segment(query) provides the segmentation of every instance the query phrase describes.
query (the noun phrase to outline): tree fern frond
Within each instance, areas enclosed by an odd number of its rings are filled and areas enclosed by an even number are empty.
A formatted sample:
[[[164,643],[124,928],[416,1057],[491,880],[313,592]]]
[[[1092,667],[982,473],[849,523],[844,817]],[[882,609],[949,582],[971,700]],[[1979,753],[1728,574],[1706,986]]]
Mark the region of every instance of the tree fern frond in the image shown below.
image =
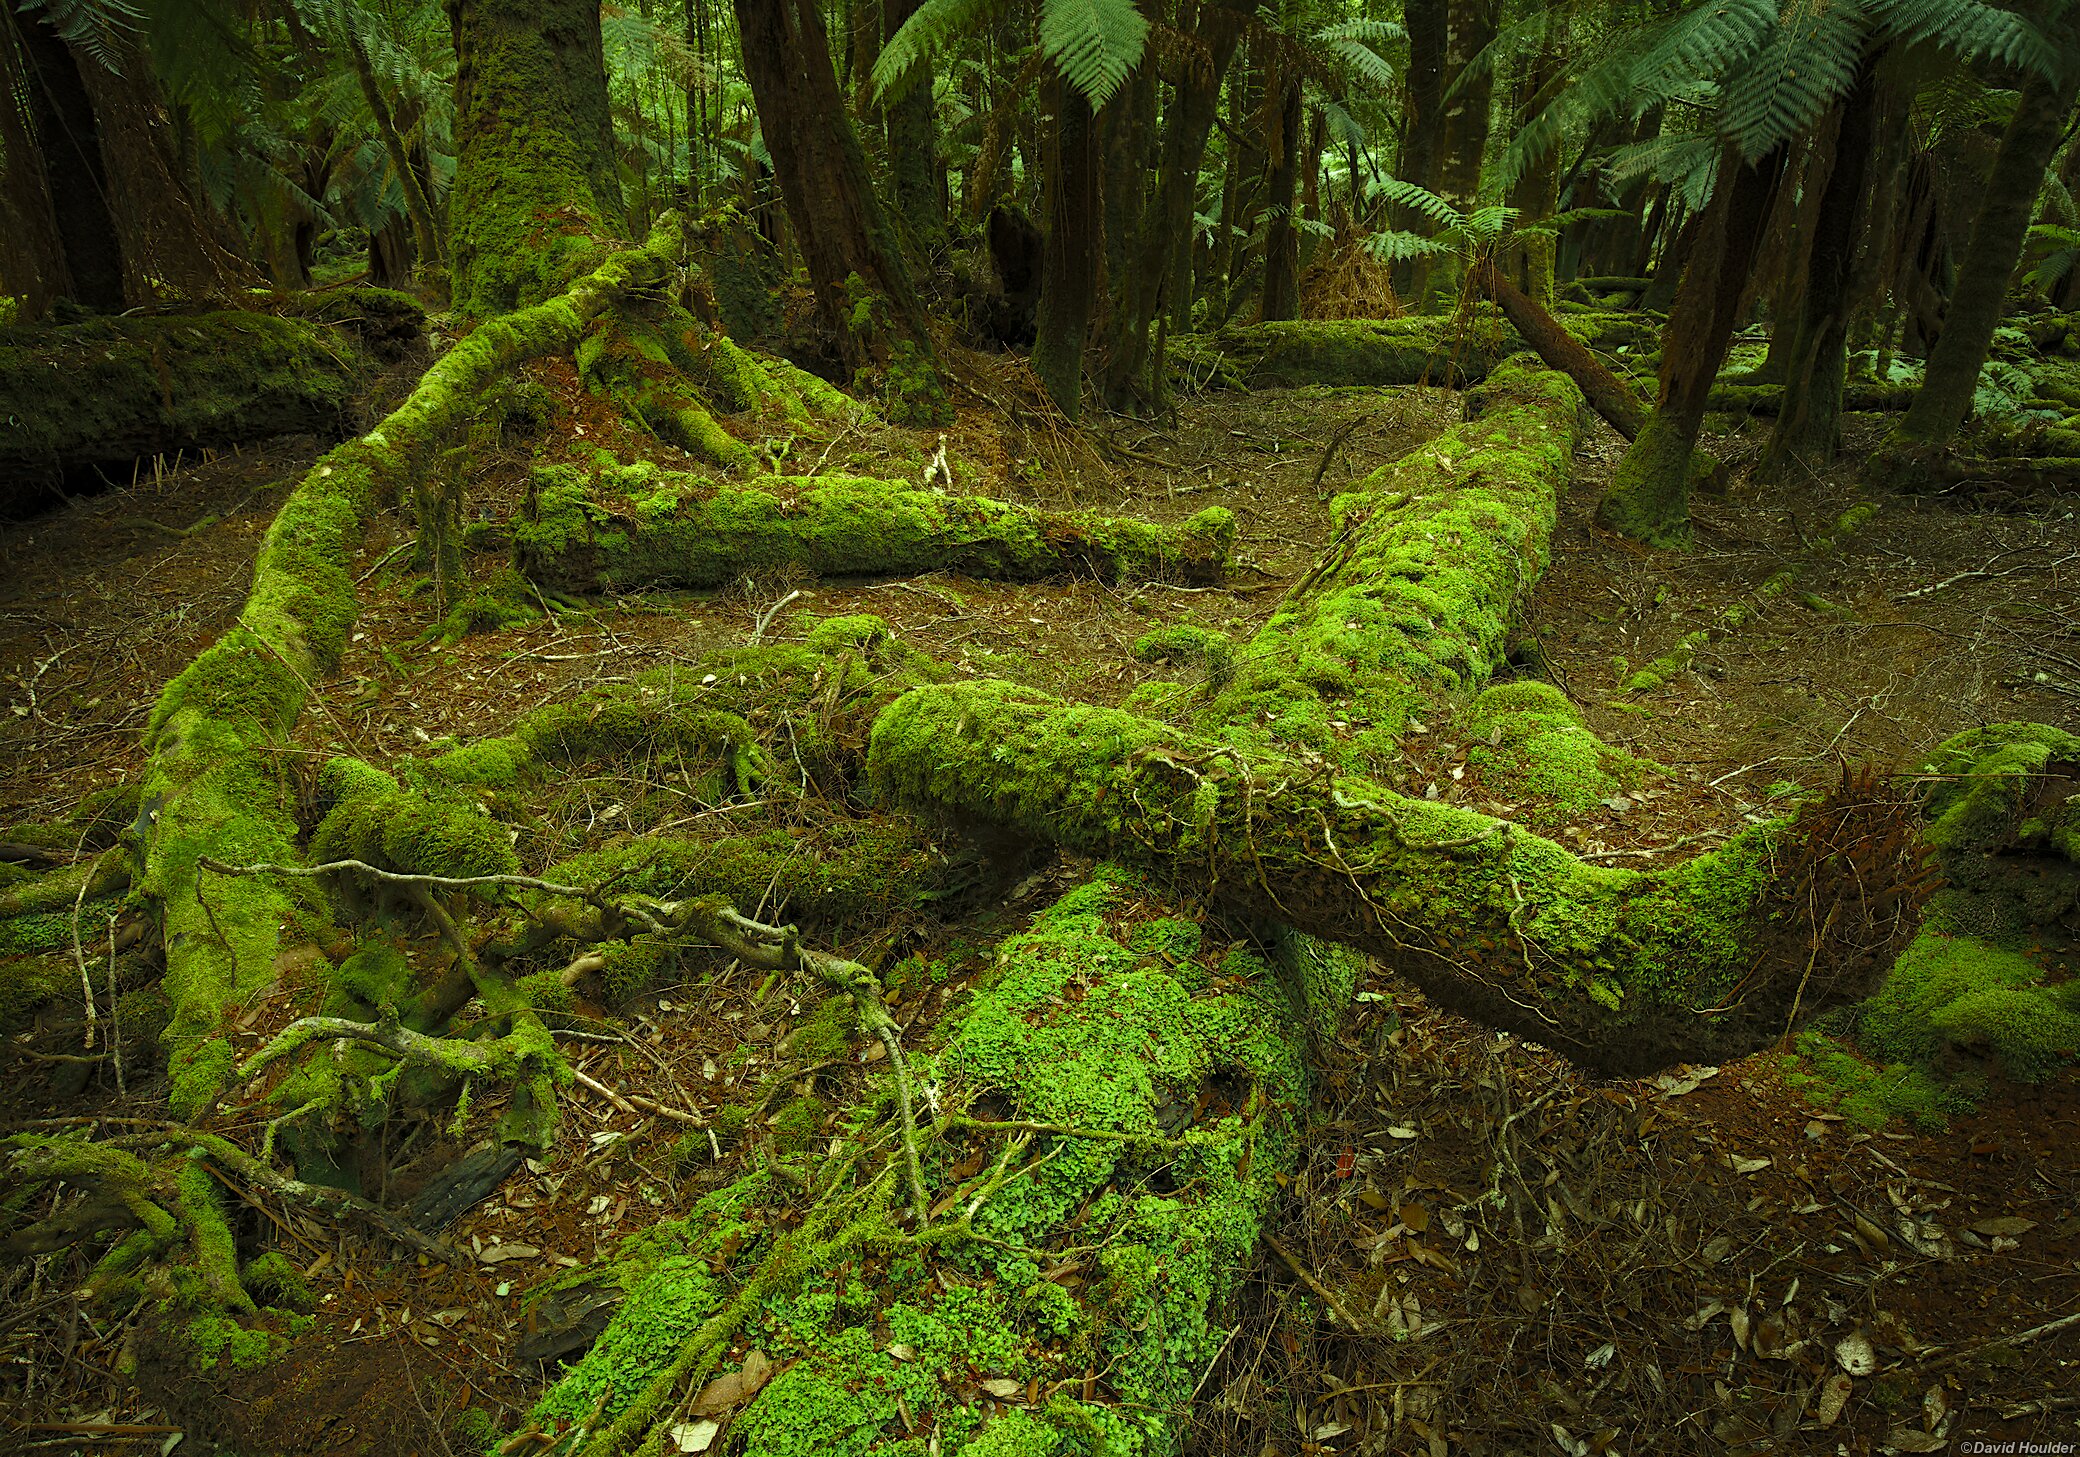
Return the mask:
[[[1686,93],[1698,80],[1716,78],[1750,60],[1778,30],[1778,8],[1774,0],[1703,0],[1662,24],[1630,70],[1632,86],[1656,96]]]
[[[1857,0],[1791,0],[1776,31],[1750,61],[1733,69],[1724,79],[1719,129],[1752,162],[1807,128],[1854,85],[1870,28]]]
[[[1888,35],[1908,45],[1928,40],[1968,62],[1985,61],[2050,77],[2058,75],[2064,64],[2056,44],[2022,15],[1974,0],[1865,0],[1871,16]]]
[[[925,0],[884,43],[869,77],[877,98],[886,101],[900,95],[913,81],[920,65],[974,26],[989,8],[992,0]]]
[[[1455,227],[1464,222],[1464,214],[1449,201],[1413,182],[1391,177],[1381,177],[1370,190],[1374,196],[1415,210],[1443,227]]]
[[[1065,81],[1083,94],[1093,110],[1103,107],[1141,58],[1150,25],[1132,0],[1042,0],[1039,24],[1039,44]]]
[[[1378,263],[1391,264],[1426,256],[1451,253],[1455,251],[1450,243],[1401,230],[1384,230],[1367,235],[1363,245],[1368,255]]]
[[[1339,62],[1355,76],[1380,91],[1390,90],[1398,81],[1398,74],[1392,65],[1367,41],[1336,33],[1350,29],[1348,25],[1329,27],[1315,33],[1314,40],[1322,50]]]

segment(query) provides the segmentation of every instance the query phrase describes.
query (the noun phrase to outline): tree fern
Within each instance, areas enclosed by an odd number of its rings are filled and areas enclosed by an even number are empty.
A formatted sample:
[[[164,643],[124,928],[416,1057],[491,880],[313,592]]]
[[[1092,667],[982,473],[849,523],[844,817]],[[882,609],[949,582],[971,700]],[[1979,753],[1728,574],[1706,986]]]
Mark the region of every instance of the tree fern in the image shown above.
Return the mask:
[[[1381,92],[1391,90],[1398,81],[1397,71],[1374,47],[1381,42],[1374,38],[1387,25],[1383,22],[1347,22],[1320,29],[1313,37],[1316,45],[1355,76]]]
[[[1632,86],[1657,96],[1677,95],[1689,90],[1700,79],[1716,78],[1754,55],[1778,28],[1778,7],[1774,0],[1705,0],[1665,23],[1630,69]]]
[[[1043,0],[1039,24],[1040,49],[1054,62],[1063,80],[1083,94],[1094,111],[1105,104],[1140,60],[1150,25],[1132,0]]]
[[[2055,42],[2021,15],[1972,0],[1865,0],[1865,9],[1889,34],[1907,45],[1929,40],[1968,62],[1983,60],[2048,76],[2056,74],[2065,63]]]
[[[993,0],[925,0],[884,43],[871,71],[870,81],[879,99],[890,100],[901,94],[916,76],[921,65],[968,31],[987,13]]]
[[[1401,230],[1381,230],[1368,235],[1364,243],[1365,252],[1376,262],[1389,265],[1428,256],[1453,253],[1457,250],[1450,241],[1424,236]]]
[[[1457,227],[1465,221],[1464,215],[1454,204],[1418,184],[1402,179],[1386,177],[1378,179],[1371,190],[1375,196],[1419,212],[1441,227]]]
[[[1733,68],[1724,80],[1719,129],[1752,162],[1811,125],[1853,85],[1866,45],[1869,30],[1860,8],[1850,0],[1790,0],[1777,27],[1754,56]]]

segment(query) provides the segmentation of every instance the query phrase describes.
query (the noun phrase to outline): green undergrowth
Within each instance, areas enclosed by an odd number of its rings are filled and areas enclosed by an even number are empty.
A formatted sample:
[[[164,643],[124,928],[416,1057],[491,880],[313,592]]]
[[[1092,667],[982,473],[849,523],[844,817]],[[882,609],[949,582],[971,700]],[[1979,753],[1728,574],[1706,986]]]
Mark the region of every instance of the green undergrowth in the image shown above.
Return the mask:
[[[1874,995],[1828,1024],[1835,1038],[1802,1045],[1800,1077],[1812,1096],[1868,1118],[1895,1114],[1926,1125],[1973,1106],[1997,1080],[2033,1084],[2055,1075],[2080,1055],[2080,982],[2070,978],[2075,961],[2071,929],[2080,901],[2080,800],[2072,774],[2080,764],[2080,737],[2050,725],[2005,723],[1966,732],[1943,743],[1923,765],[1921,808],[1925,838],[1942,881],[1924,909],[1922,928]]]
[[[601,470],[594,478],[569,465],[537,469],[513,535],[518,563],[530,577],[558,591],[582,593],[655,586],[716,587],[756,573],[795,568],[824,576],[909,575],[943,569],[979,577],[1024,581],[1059,575],[1094,575],[1107,581],[1150,578],[1204,583],[1219,578],[1234,539],[1235,519],[1223,508],[1211,508],[1175,527],[918,489],[910,483],[853,476],[765,477],[734,487],[640,463]]]
[[[924,1143],[924,1172],[934,1222],[923,1232],[902,1229],[890,1173],[844,1164],[846,1147],[887,1148],[887,1067],[862,1101],[832,1119],[838,1153],[804,1144],[808,1169],[852,1168],[817,1208],[845,1228],[807,1259],[782,1209],[802,1197],[790,1183],[750,1176],[631,1241],[600,1270],[574,1272],[559,1285],[609,1279],[628,1293],[605,1336],[543,1396],[533,1415],[545,1428],[586,1417],[607,1390],[604,1420],[620,1419],[734,1290],[758,1294],[735,1325],[726,1371],[753,1346],[779,1370],[732,1426],[747,1455],[794,1457],[870,1453],[1170,1453],[1180,1441],[1195,1383],[1225,1338],[1224,1314],[1293,1150],[1307,1095],[1306,1028],[1331,1024],[1351,994],[1352,962],[1303,970],[1280,952],[1207,942],[1199,922],[1163,912],[1153,888],[1125,871],[1105,867],[996,948],[969,1001],[947,1016],[937,1045],[913,1044],[908,1067],[947,1119]]]

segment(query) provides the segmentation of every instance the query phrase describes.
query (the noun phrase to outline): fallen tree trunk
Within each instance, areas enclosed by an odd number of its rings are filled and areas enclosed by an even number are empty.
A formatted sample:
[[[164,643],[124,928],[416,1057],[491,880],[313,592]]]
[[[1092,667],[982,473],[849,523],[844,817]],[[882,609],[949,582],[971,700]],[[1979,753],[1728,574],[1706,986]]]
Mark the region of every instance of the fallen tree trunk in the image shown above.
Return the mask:
[[[1317,385],[1348,387],[1440,386],[1463,387],[1481,382],[1503,359],[1525,347],[1525,341],[1493,314],[1470,310],[1462,315],[1414,315],[1382,320],[1280,321],[1230,327],[1211,335],[1183,336],[1168,341],[1168,361],[1178,383],[1186,389],[1239,389]],[[1589,348],[1607,353],[1627,352],[1642,360],[1659,347],[1659,320],[1636,313],[1586,312],[1564,316],[1564,328]]]
[[[1577,385],[1592,408],[1627,441],[1635,439],[1646,420],[1646,407],[1635,389],[1610,372],[1576,336],[1531,298],[1508,281],[1490,260],[1477,264],[1469,276],[1470,286],[1499,305],[1508,321],[1547,366],[1565,373]]]
[[[57,499],[52,489],[71,474],[98,468],[127,483],[137,458],[301,433],[338,437],[369,362],[354,334],[300,320],[249,311],[197,315],[100,319],[80,325],[0,330],[0,482],[0,517],[27,512]]]
[[[1154,580],[1203,585],[1220,579],[1235,537],[1234,517],[1226,508],[1208,508],[1180,525],[1170,526],[918,489],[905,482],[841,476],[771,477],[739,487],[719,487],[705,478],[661,476],[637,469],[603,477],[597,490],[569,468],[551,467],[536,471],[514,539],[518,566],[531,578],[558,591],[584,593],[655,586],[714,587],[775,569],[799,569],[821,576],[910,575],[939,570],[1018,582],[1057,576],[1094,576],[1106,581]]]

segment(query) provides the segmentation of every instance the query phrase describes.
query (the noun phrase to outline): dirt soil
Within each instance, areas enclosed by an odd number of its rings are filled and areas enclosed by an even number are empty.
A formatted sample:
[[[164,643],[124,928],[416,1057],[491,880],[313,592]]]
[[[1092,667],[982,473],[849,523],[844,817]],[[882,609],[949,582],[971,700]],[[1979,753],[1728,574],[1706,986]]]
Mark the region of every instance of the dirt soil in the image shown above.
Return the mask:
[[[1860,1129],[1806,1105],[1773,1054],[1635,1083],[1600,1082],[1531,1047],[1426,1007],[1409,988],[1376,974],[1323,1064],[1316,1137],[1226,1348],[1201,1385],[1197,1453],[1938,1451],[1971,1437],[2080,1442],[2080,1318],[2080,1235],[2080,1077],[2004,1093],[1944,1132]],[[1521,655],[1565,687],[1601,733],[1664,766],[1646,787],[1557,830],[1583,853],[1615,864],[1661,864],[1767,815],[1779,783],[1830,784],[1850,764],[1897,770],[1957,728],[2020,717],[2072,724],[2080,691],[2080,537],[2071,500],[1882,499],[1869,525],[1816,549],[1862,492],[1847,473],[1701,502],[1695,553],[1648,554],[1591,527],[1590,510],[1618,443],[1604,435],[1586,449]],[[233,1187],[246,1239],[287,1249],[317,1294],[316,1319],[273,1365],[197,1378],[163,1335],[134,1320],[104,1322],[72,1301],[84,1257],[57,1255],[0,1273],[0,1450],[135,1454],[184,1432],[180,1452],[463,1453],[462,1412],[513,1420],[550,1374],[521,1355],[520,1296],[650,1221],[683,1210],[750,1156],[707,1139],[710,1116],[781,1059],[777,1043],[814,989],[719,965],[558,1036],[603,1092],[573,1089],[558,1145],[448,1229],[469,1267],[451,1269]],[[723,593],[645,593],[441,646],[420,636],[434,621],[407,511],[378,521],[358,569],[365,610],[346,661],[303,721],[301,756],[351,752],[379,763],[445,735],[479,737],[538,705],[750,639],[794,636],[794,614],[878,613],[911,645],[973,671],[1110,703],[1155,673],[1126,651],[1149,628],[1188,620],[1246,635],[1323,543],[1329,496],[1455,418],[1452,392],[1298,390],[1187,399],[1173,423],[1102,420],[1076,439],[990,401],[972,400],[945,441],[959,489],[1173,521],[1217,503],[1240,517],[1237,569],[1222,588],[1059,583],[746,581]],[[158,685],[235,618],[272,504],[320,446],[293,440],[207,461],[0,533],[0,825],[53,817],[139,768],[138,730]],[[165,1090],[148,1041],[132,1037],[122,1093],[107,1062],[73,1062],[81,1009],[55,1006],[6,1048],[0,1122],[162,1116]],[[898,1005],[903,1022],[929,1028],[984,966],[987,949],[1074,880],[1075,867],[1054,863],[964,921],[901,928],[946,974]],[[773,453],[783,475],[823,468],[920,478],[934,435],[827,423],[804,428]],[[1410,741],[1402,783],[1497,807],[1443,718]],[[392,1130],[392,1202],[434,1177],[497,1117],[493,1103],[456,1139],[428,1121]],[[531,371],[562,402],[552,434],[643,454],[560,364]],[[630,770],[559,786],[579,839],[630,828]],[[525,485],[525,445],[479,464],[467,508],[488,522],[509,516]],[[1739,601],[1759,609],[1642,693],[1620,684]],[[295,1016],[295,967],[240,1022],[253,1045]],[[808,1074],[818,1092],[840,1101],[867,1069],[841,1063]],[[148,946],[123,963],[125,987],[154,974]],[[674,824],[743,813],[687,802]],[[486,581],[504,559],[493,547],[469,564]],[[1791,590],[1754,595],[1788,563]]]

